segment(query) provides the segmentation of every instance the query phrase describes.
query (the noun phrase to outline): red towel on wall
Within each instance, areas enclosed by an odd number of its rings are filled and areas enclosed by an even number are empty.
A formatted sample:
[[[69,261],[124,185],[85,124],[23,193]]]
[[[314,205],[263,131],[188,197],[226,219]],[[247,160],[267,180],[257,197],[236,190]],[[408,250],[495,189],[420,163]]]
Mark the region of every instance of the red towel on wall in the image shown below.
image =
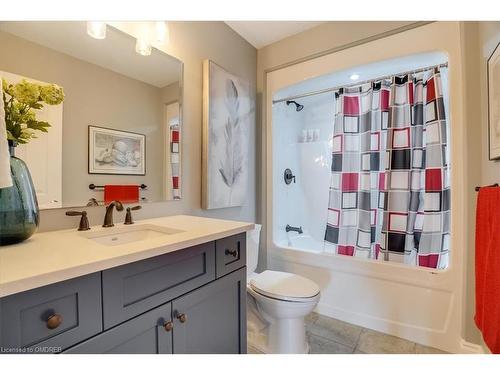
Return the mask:
[[[124,203],[135,203],[139,201],[139,185],[104,185],[104,198],[105,204],[109,204],[112,200],[118,200]]]
[[[496,354],[500,353],[500,188],[496,187],[485,187],[480,189],[478,196],[476,216],[475,266],[476,270],[476,308],[475,321],[477,326],[481,331],[485,342],[491,351]]]

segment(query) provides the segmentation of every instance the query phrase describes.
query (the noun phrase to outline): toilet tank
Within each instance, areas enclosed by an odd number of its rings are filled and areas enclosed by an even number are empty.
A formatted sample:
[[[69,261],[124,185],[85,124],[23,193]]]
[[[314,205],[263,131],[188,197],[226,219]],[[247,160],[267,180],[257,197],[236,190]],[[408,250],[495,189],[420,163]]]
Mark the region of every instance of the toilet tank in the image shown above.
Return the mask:
[[[260,235],[261,229],[261,225],[255,223],[255,229],[248,231],[246,236],[247,244],[246,242],[247,260],[247,276],[248,276],[255,272],[258,264],[259,246]]]

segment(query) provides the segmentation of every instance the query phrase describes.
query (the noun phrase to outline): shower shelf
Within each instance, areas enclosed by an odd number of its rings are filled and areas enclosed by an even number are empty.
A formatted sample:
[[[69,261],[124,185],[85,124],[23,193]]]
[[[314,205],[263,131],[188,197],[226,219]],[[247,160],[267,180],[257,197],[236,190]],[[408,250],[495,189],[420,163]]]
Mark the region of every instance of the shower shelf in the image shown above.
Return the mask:
[[[317,144],[326,143],[329,141],[311,141],[309,142],[296,142],[292,144]]]

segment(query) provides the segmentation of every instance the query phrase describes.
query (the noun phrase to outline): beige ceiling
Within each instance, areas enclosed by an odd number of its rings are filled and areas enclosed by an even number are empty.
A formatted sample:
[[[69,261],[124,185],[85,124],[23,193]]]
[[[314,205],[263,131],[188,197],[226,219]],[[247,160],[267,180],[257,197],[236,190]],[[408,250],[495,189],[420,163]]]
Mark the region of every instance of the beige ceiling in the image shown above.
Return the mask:
[[[226,21],[225,23],[251,44],[256,48],[259,49],[280,40],[317,26],[324,22],[300,21]]]

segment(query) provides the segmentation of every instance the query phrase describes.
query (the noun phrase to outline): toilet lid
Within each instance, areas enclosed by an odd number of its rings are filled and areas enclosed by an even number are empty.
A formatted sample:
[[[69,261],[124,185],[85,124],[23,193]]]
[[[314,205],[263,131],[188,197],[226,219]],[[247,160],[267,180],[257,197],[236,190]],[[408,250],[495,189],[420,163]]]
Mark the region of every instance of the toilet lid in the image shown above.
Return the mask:
[[[290,273],[267,270],[259,274],[254,275],[250,281],[250,285],[254,291],[265,296],[277,299],[296,301],[301,301],[305,299],[309,299],[317,295],[320,291],[319,286],[312,281],[304,277]]]

